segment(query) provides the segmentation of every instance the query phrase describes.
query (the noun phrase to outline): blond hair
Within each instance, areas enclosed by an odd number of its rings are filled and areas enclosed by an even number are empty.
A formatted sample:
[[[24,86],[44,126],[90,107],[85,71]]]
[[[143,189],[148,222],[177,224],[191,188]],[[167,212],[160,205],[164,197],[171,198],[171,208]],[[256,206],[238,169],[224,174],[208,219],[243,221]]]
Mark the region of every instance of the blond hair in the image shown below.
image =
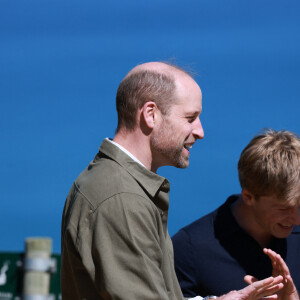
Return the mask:
[[[242,152],[238,164],[239,181],[242,189],[247,189],[257,197],[267,195],[275,195],[282,201],[286,201],[292,204],[300,203],[300,139],[298,135],[292,132],[284,130],[278,131],[270,129],[265,129],[253,138]]]

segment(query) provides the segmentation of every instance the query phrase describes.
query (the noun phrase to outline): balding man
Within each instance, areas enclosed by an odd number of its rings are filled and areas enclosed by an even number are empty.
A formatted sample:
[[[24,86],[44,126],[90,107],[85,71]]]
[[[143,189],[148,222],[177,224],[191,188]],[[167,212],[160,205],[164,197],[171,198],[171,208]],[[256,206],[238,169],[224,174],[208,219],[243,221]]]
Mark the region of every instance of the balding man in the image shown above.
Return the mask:
[[[94,159],[75,181],[68,195],[63,213],[62,228],[62,295],[64,300],[87,299],[136,299],[141,300],[184,299],[174,271],[172,243],[167,230],[167,224],[169,200],[169,184],[168,180],[156,174],[157,168],[167,165],[185,169],[189,164],[190,149],[197,139],[202,139],[204,135],[199,116],[202,109],[202,95],[198,84],[185,71],[165,63],[153,62],[140,65],[131,70],[121,83],[118,89],[116,100],[118,115],[118,124],[115,139],[105,139]],[[281,276],[252,284],[246,292],[254,299],[276,292],[280,287]]]

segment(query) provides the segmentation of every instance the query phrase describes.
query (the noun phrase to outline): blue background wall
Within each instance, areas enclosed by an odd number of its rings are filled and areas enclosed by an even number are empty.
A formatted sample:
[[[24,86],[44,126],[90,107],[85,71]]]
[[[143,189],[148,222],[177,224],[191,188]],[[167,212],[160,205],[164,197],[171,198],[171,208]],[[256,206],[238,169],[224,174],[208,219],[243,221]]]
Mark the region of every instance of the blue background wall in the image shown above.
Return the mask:
[[[116,125],[115,94],[119,83],[128,71],[137,64],[155,60],[172,60],[181,66],[190,68],[198,72],[196,79],[203,91],[203,113],[201,117],[206,137],[192,148],[190,168],[183,170],[167,167],[159,169],[159,174],[168,178],[171,183],[171,196],[169,228],[171,236],[180,228],[219,206],[229,194],[239,192],[236,166],[240,153],[254,134],[265,127],[291,130],[300,133],[299,115],[300,69],[300,2],[296,0],[283,1],[273,0],[218,0],[188,0],[182,1],[160,0],[143,1],[133,0],[124,1],[32,0],[21,1],[1,0],[0,5],[0,167],[0,251],[23,251],[25,236],[49,236],[53,238],[55,252],[60,252],[60,221],[65,198],[73,181],[94,156],[103,138],[113,137]]]

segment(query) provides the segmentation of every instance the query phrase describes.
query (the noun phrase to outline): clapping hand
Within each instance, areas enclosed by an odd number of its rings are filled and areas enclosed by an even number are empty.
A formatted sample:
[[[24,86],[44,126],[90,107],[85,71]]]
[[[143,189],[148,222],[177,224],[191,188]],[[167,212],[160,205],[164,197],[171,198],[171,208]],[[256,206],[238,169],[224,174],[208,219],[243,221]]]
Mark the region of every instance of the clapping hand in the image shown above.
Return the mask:
[[[282,282],[283,278],[280,274],[279,276],[266,278],[266,279],[258,281],[256,280],[247,287],[237,291],[232,291],[222,296],[216,299],[223,300],[249,300],[270,299],[278,299],[278,292],[284,287]]]
[[[272,272],[272,276],[274,277],[282,275],[281,276],[283,277],[283,281],[284,287],[279,291],[278,292],[278,300],[299,300],[299,296],[295,286],[288,267],[284,261],[279,254],[270,249],[263,249],[264,253],[271,259],[273,268]],[[244,279],[246,283],[250,284],[250,285],[254,283],[254,282],[258,282],[256,278],[252,276],[248,275],[247,274]]]

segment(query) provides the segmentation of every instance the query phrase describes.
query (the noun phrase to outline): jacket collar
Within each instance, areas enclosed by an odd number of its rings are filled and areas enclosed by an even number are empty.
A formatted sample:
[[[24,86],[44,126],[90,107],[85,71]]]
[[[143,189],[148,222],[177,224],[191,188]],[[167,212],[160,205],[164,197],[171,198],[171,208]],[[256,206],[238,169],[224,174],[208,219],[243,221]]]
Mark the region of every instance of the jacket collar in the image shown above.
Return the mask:
[[[112,143],[108,140],[104,139],[99,149],[99,151],[106,155],[108,157],[115,161],[125,169],[153,198],[160,190],[164,192],[169,192],[170,188],[169,182],[166,178],[162,177],[151,171],[146,168],[138,162],[136,161],[128,155],[117,146]]]

